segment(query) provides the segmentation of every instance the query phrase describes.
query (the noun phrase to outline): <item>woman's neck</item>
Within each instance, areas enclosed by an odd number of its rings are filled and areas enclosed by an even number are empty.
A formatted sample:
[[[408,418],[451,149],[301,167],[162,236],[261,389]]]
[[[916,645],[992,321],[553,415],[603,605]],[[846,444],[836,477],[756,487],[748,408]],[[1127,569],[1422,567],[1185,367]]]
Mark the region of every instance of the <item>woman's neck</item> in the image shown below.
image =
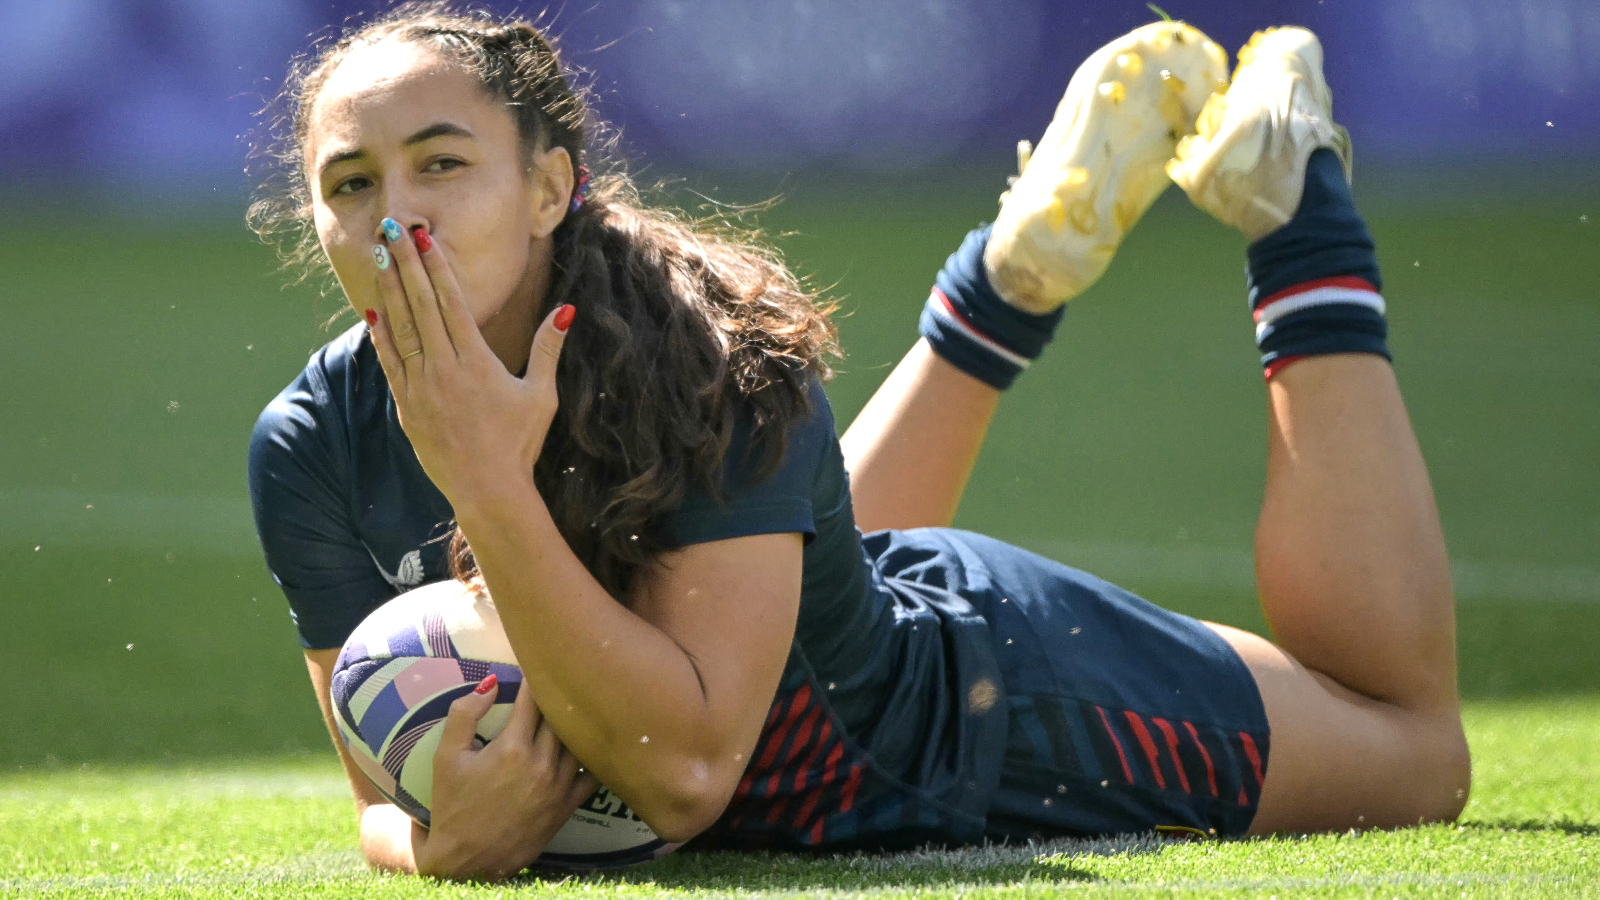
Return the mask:
[[[540,322],[536,317],[548,290],[550,267],[547,260],[541,264],[530,265],[526,274],[506,302],[480,326],[480,331],[488,345],[509,372],[520,377],[526,370],[534,338]]]

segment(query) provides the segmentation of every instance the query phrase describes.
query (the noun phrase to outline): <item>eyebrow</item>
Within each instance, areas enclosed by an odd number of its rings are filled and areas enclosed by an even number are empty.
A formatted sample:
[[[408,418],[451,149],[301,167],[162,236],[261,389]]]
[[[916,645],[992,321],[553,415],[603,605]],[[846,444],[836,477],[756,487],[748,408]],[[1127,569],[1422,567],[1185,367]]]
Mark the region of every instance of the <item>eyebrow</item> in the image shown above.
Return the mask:
[[[475,138],[475,134],[465,127],[447,122],[438,122],[423,128],[404,139],[403,146],[410,147],[438,137],[451,136],[467,138]],[[366,151],[358,148],[336,153],[326,159],[319,168],[319,172],[339,163],[361,158],[366,155]]]

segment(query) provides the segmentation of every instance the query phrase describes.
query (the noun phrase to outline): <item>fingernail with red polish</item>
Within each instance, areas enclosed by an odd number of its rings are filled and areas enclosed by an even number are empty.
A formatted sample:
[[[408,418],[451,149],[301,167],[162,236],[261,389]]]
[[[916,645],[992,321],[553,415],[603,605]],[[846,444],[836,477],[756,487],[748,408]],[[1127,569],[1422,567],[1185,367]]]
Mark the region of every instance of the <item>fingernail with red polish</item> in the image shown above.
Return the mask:
[[[369,327],[375,327],[377,320],[377,315],[374,309],[366,309],[364,315]]]
[[[432,249],[433,243],[431,237],[425,227],[419,225],[412,228],[412,234],[416,245],[420,252],[426,253]]]
[[[575,307],[570,304],[565,304],[555,314],[553,323],[556,330],[559,332],[565,333],[570,326],[575,316]]]
[[[487,694],[497,686],[497,676],[492,672],[482,680],[474,690],[475,694]]]

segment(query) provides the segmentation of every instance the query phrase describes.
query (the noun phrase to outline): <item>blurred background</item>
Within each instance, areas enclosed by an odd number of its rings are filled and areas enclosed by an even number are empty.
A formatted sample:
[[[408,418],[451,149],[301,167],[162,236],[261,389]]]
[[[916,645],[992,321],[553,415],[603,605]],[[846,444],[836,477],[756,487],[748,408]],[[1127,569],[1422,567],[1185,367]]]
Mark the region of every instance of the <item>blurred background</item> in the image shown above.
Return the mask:
[[[244,448],[254,417],[320,345],[354,321],[335,293],[289,281],[243,223],[254,115],[274,97],[290,57],[374,4],[301,0],[0,0],[0,554],[0,603],[15,639],[5,657],[15,690],[0,741],[0,765],[15,768],[285,753],[328,753],[284,602],[260,561],[245,491]],[[1600,335],[1600,5],[1590,0],[1170,0],[1167,7],[1233,50],[1266,24],[1307,24],[1323,36],[1337,113],[1356,141],[1356,191],[1380,243],[1398,369],[1434,479],[1457,574],[1464,693],[1471,699],[1600,693]],[[621,135],[620,150],[642,179],[666,182],[659,199],[696,211],[781,198],[756,217],[796,268],[843,302],[846,359],[829,391],[845,423],[915,338],[915,318],[935,271],[970,226],[992,216],[1019,138],[1037,139],[1076,64],[1101,43],[1154,17],[1143,3],[1120,0],[776,0],[759,4],[686,0],[572,0],[553,8],[488,4],[541,17]],[[1144,219],[1103,281],[1075,303],[1058,341],[1006,400],[958,521],[1117,580],[1172,608],[1258,629],[1249,547],[1263,471],[1262,386],[1242,294],[1242,241],[1171,193]]]

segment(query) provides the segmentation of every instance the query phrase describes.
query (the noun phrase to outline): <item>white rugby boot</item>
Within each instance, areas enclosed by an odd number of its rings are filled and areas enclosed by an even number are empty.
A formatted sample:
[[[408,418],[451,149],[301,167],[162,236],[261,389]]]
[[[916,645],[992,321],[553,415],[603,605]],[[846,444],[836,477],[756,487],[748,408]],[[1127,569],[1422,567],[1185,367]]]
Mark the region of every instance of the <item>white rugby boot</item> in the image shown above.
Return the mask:
[[[1322,72],[1323,52],[1313,32],[1297,26],[1257,31],[1238,53],[1239,64],[1225,93],[1213,94],[1198,117],[1197,133],[1181,140],[1167,169],[1172,180],[1185,190],[1195,205],[1244,233],[1252,242],[1286,224],[1296,212],[1302,198],[1308,157],[1319,148],[1332,148],[1344,165],[1346,181],[1351,177],[1351,147],[1348,132],[1333,122],[1331,93]]]
[[[1192,132],[1194,119],[1210,94],[1227,86],[1227,54],[1213,41],[1187,23],[1166,21],[1142,26],[1097,50],[1076,70],[1049,126],[1036,147],[1019,143],[1019,175],[1005,194],[984,255],[991,286],[1010,304],[1034,315],[1049,312],[1083,291],[1103,273],[1123,237],[1170,183],[1164,169],[1180,138]]]

